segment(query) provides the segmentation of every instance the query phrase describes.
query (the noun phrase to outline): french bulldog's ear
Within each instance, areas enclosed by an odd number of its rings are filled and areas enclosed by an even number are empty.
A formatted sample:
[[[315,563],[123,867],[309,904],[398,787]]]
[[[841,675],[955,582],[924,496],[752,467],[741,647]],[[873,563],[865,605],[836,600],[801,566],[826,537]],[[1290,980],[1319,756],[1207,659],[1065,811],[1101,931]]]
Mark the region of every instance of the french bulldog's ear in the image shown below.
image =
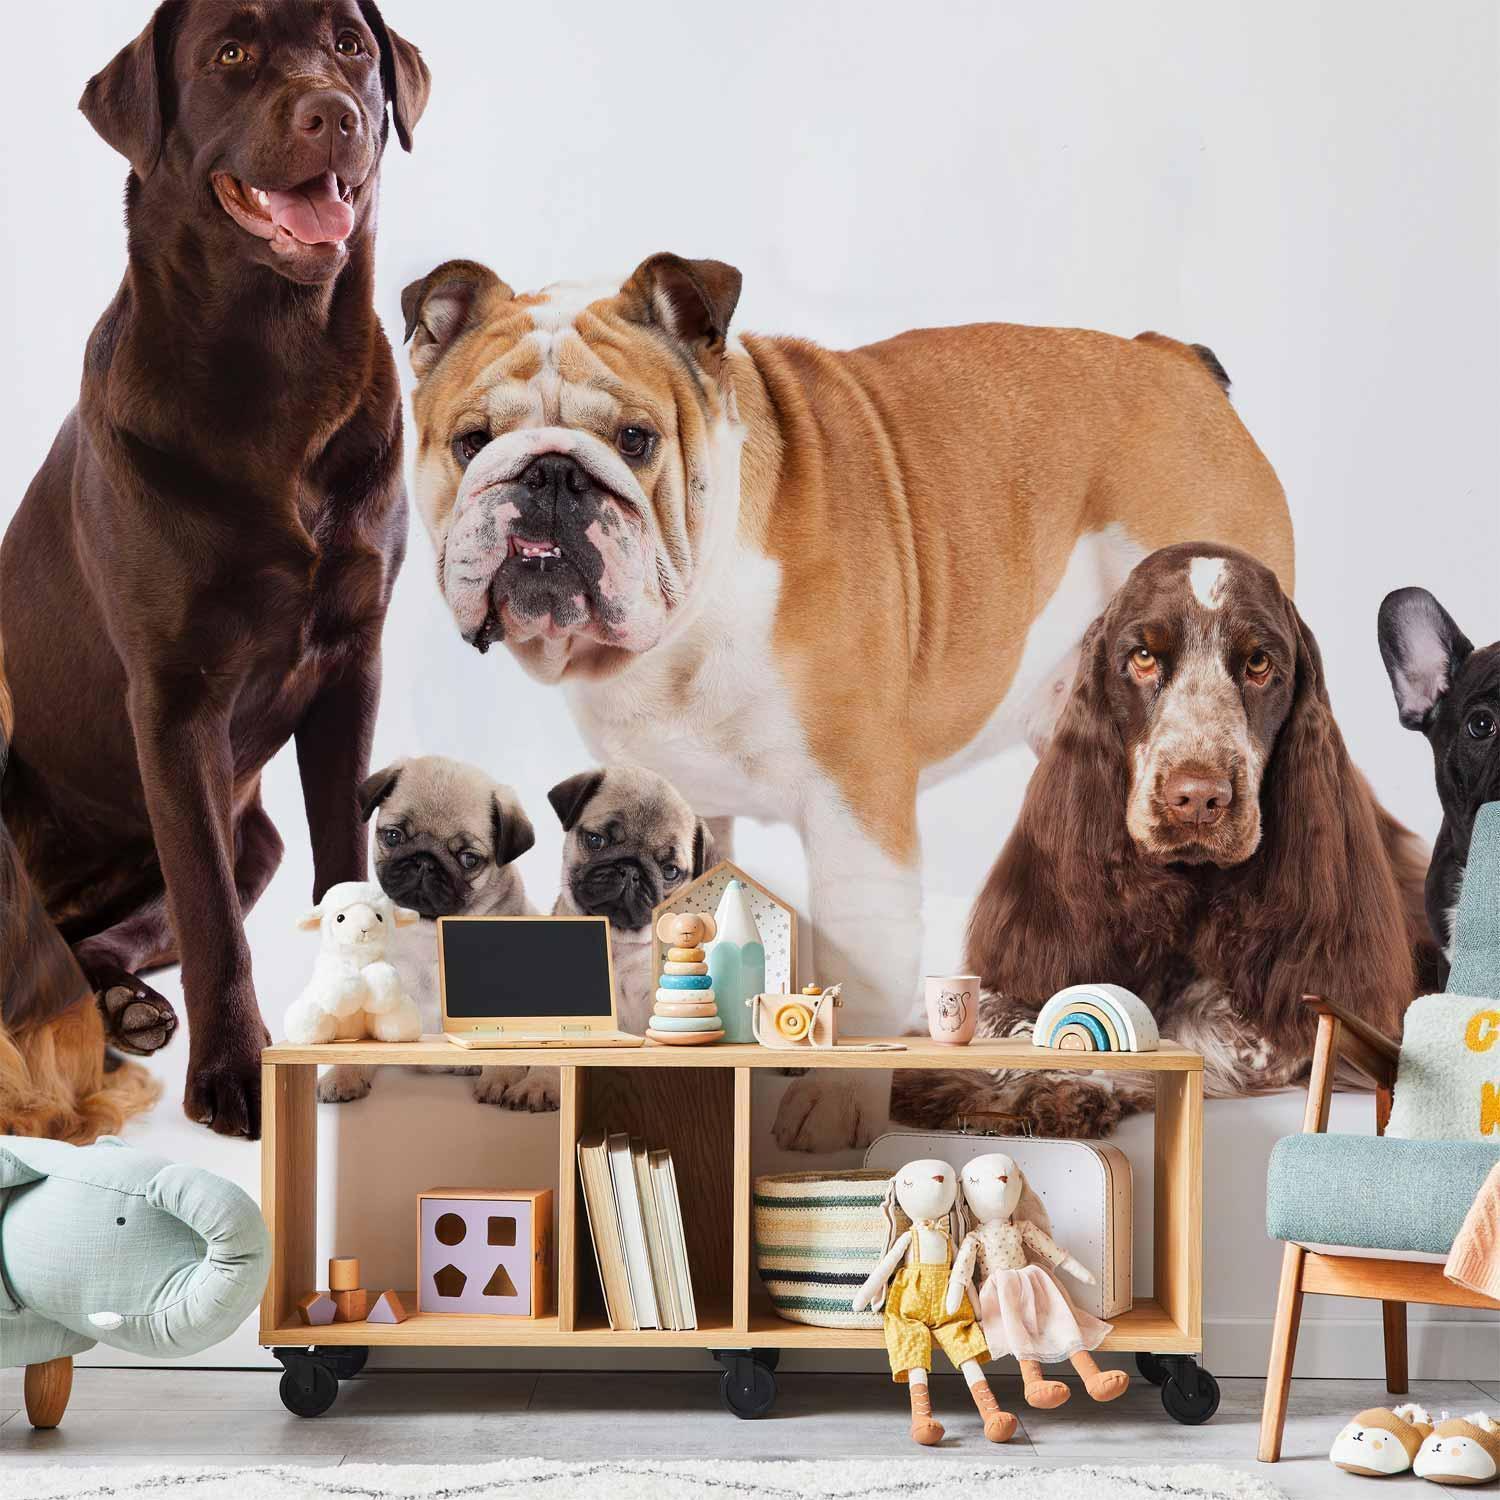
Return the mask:
[[[596,794],[604,779],[604,771],[596,771],[580,773],[557,784],[548,792],[548,799],[565,832],[570,832],[577,823],[584,809]]]
[[[694,880],[702,875],[717,862],[717,852],[713,837],[706,821],[698,818],[694,836],[691,875]]]
[[[404,150],[411,151],[412,133],[426,106],[430,91],[430,73],[417,48],[386,25],[374,0],[359,0],[362,16],[378,42],[382,86],[394,119],[398,140]]]
[[[670,253],[659,253],[642,262],[622,288],[620,295],[627,316],[638,323],[658,325],[680,341],[702,344],[713,351],[721,351],[741,292],[742,274],[733,266],[714,260],[688,260]]]
[[[499,795],[492,795],[492,834],[496,863],[502,866],[509,864],[533,847],[535,840],[534,828],[527,815],[512,797],[509,810],[503,807]]]
[[[171,79],[170,63],[172,43],[184,0],[164,0],[141,33],[102,70],[88,81],[78,106],[98,135],[129,161],[136,177],[145,180],[159,161],[164,132],[163,85]]]
[[[1409,587],[1390,593],[1379,607],[1378,637],[1381,654],[1393,689],[1401,724],[1410,729],[1425,730],[1437,705],[1450,687],[1455,674],[1474,649],[1471,643],[1433,594],[1420,587]]]
[[[405,761],[399,761],[372,773],[357,788],[357,799],[362,821],[368,822],[375,810],[393,793],[405,765]]]
[[[411,344],[409,358],[414,375],[421,381],[467,329],[476,323],[482,309],[493,302],[512,299],[514,292],[487,267],[470,260],[449,260],[436,267],[424,277],[408,284],[400,295],[404,324],[403,340]]]

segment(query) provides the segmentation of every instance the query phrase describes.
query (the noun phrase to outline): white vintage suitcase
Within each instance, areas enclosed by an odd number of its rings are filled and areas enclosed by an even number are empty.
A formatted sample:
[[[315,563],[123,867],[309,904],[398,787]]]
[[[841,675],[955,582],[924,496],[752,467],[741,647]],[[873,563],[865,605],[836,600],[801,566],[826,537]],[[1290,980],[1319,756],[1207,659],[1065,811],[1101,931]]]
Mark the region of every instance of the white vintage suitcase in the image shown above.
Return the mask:
[[[1097,1276],[1097,1284],[1091,1287],[1070,1276],[1062,1278],[1068,1295],[1077,1305],[1105,1320],[1131,1309],[1133,1298],[1132,1230],[1132,1176],[1129,1161],[1118,1148],[1092,1142],[964,1131],[956,1132],[891,1132],[878,1137],[866,1152],[864,1167],[893,1173],[910,1160],[928,1158],[946,1160],[959,1170],[972,1158],[996,1151],[1012,1156],[1047,1209],[1055,1240]]]

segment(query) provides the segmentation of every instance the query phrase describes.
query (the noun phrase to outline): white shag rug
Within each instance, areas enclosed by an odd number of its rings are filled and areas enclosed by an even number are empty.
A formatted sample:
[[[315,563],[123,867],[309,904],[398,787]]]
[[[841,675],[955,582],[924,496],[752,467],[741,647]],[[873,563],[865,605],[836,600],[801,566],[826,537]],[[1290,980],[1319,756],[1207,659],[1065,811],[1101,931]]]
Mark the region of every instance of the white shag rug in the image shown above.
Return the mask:
[[[871,1500],[950,1500],[958,1492],[967,1500],[1285,1500],[1281,1491],[1263,1479],[1215,1465],[1129,1467],[978,1465],[936,1458],[888,1462],[848,1461],[610,1461],[580,1464],[521,1458],[487,1465],[346,1465],[330,1469],[283,1466],[150,1468],[127,1467],[18,1469],[5,1476],[5,1500],[243,1500],[531,1500]]]

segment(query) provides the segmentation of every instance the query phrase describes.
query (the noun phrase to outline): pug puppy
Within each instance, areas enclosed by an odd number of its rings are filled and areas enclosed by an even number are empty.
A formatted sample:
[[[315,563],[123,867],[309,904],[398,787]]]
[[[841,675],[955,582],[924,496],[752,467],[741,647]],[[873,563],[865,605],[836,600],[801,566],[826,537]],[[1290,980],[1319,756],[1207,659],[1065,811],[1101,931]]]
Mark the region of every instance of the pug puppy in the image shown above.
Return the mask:
[[[370,775],[357,790],[361,816],[367,823],[377,812],[374,846],[374,875],[384,892],[399,905],[416,910],[423,920],[395,933],[389,956],[421,1012],[424,1034],[440,1031],[436,919],[447,915],[535,915],[514,862],[535,844],[534,830],[514,791],[477,768],[439,755],[400,760]],[[519,1109],[546,1108],[525,1085],[526,1068],[455,1067],[443,1070],[471,1077],[476,1101]],[[321,1078],[317,1096],[326,1103],[363,1098],[372,1086],[375,1069],[340,1065]]]
[[[717,856],[709,828],[665,777],[635,766],[611,766],[577,774],[554,786],[547,796],[565,831],[560,891],[553,914],[606,916],[609,920],[619,1027],[625,1031],[643,1035],[652,1009],[652,914],[655,907],[715,863]]]

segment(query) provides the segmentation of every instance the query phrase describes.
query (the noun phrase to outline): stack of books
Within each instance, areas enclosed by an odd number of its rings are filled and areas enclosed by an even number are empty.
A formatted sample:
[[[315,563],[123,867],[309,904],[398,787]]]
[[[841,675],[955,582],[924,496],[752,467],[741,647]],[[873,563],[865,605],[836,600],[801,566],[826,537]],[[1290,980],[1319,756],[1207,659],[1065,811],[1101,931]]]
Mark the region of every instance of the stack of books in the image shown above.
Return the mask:
[[[692,1330],[698,1327],[675,1172],[669,1150],[648,1148],[642,1140],[620,1133],[593,1131],[580,1136],[577,1147],[580,1176],[610,1328],[618,1330],[653,1329]]]

